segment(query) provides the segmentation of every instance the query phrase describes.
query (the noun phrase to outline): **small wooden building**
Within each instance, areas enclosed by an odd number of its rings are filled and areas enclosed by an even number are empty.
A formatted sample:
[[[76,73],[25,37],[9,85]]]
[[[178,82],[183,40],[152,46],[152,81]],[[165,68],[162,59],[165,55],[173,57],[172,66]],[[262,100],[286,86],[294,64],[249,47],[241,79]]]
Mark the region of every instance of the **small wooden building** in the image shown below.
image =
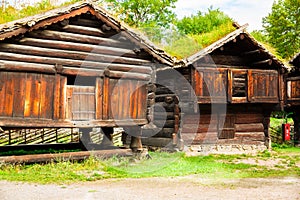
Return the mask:
[[[162,86],[157,88],[158,92],[166,91],[164,95],[166,96],[173,94],[177,95],[179,104],[181,109],[181,121],[174,117],[165,125],[174,127],[178,138],[183,139],[186,145],[190,145],[198,151],[220,151],[228,152],[232,151],[257,150],[262,150],[270,145],[269,126],[271,112],[283,108],[284,98],[284,88],[283,75],[286,71],[284,65],[278,60],[252,37],[245,29],[246,25],[241,27],[197,53],[186,59],[184,66],[176,66],[172,69],[162,69],[157,71],[157,81],[163,83],[164,87]],[[169,72],[174,69],[181,74],[188,83],[190,83],[190,87],[186,84],[178,84],[179,78],[173,79],[167,79]],[[170,137],[169,133],[167,131],[160,133],[160,137]],[[166,88],[170,89],[169,93]],[[180,124],[180,128],[176,129]]]
[[[153,81],[155,65],[171,66],[173,62],[169,56],[131,29],[114,18],[101,8],[87,2],[82,2],[76,4],[5,24],[0,25],[0,125],[1,129],[18,128],[73,127],[87,128],[96,127],[102,127],[106,132],[111,133],[113,127],[119,126],[130,127],[136,127],[135,136],[140,137],[140,127],[148,123],[147,108],[148,84]]]
[[[292,115],[294,123],[295,138],[294,139],[296,144],[300,144],[300,53],[298,53],[290,62],[290,64],[294,66],[293,67],[288,74],[286,80],[285,79],[286,93],[286,103],[285,110],[288,112],[293,112],[293,115]]]

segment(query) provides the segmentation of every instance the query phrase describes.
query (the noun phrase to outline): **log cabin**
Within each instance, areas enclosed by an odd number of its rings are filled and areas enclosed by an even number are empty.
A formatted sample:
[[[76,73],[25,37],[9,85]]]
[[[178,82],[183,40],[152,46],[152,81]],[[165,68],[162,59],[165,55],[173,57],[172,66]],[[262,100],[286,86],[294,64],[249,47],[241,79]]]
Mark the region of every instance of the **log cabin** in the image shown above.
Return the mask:
[[[293,112],[292,117],[294,122],[294,126],[295,138],[294,136],[295,145],[299,145],[300,141],[300,53],[298,53],[289,63],[293,66],[289,73],[288,74],[285,80],[286,91],[286,95],[285,110],[288,112]]]
[[[82,2],[19,20],[0,25],[0,127],[5,130],[13,128],[67,128],[74,127],[86,129],[100,126],[107,137],[112,133],[112,127],[126,127],[132,136],[131,149],[141,149],[141,127],[149,122],[147,114],[147,98],[151,94],[148,89],[155,76],[154,71],[156,65],[172,66],[173,60],[165,52],[158,48],[138,33],[116,19],[100,7],[88,2]]]
[[[242,26],[237,26],[237,29],[226,36],[195,54],[185,59],[185,65],[179,65],[172,68],[157,69],[157,82],[161,83],[157,86],[157,100],[159,101],[161,96],[166,97],[163,100],[165,105],[168,96],[170,102],[172,97],[177,96],[177,100],[173,98],[173,103],[169,104],[171,113],[161,132],[154,137],[163,138],[173,138],[175,144],[183,140],[186,146],[190,146],[193,150],[201,152],[221,152],[226,153],[231,152],[258,151],[266,149],[270,146],[269,124],[271,112],[283,108],[284,100],[284,87],[283,76],[286,72],[286,66],[253,38],[246,30],[247,25]],[[184,78],[168,79],[168,74],[175,70]],[[154,116],[155,122],[159,120],[160,113],[156,112]],[[181,115],[177,114],[181,109]],[[186,80],[189,84],[184,83]],[[168,130],[172,127],[171,132]]]

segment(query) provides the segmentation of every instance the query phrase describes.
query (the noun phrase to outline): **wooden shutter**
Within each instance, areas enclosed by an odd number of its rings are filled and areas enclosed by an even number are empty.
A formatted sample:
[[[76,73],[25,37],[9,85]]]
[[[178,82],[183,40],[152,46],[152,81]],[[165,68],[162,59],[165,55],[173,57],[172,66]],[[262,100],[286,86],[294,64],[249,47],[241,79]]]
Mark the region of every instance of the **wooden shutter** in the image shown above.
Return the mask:
[[[194,90],[198,98],[198,103],[224,103],[228,100],[226,99],[227,93],[227,82],[228,77],[227,70],[225,69],[214,69],[210,68],[208,69],[202,69],[194,70],[193,75],[193,84]]]
[[[279,94],[278,77],[278,72],[274,70],[249,70],[248,73],[248,101],[252,102],[263,103],[278,103],[279,101],[278,92]]]
[[[300,77],[291,77],[287,79],[287,96],[288,100],[295,100],[299,101],[300,99]]]

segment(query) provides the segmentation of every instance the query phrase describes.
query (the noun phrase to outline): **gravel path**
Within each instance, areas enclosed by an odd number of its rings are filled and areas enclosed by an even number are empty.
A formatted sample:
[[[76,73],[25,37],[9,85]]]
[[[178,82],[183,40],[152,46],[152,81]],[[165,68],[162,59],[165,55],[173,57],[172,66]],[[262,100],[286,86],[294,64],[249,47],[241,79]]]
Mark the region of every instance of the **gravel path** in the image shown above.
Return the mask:
[[[143,199],[156,200],[156,199],[163,200],[176,199],[180,200],[189,199],[251,199],[268,199],[272,200],[281,199],[300,199],[300,179],[294,177],[259,179],[227,179],[217,180],[209,178],[202,178],[196,175],[192,176],[169,178],[154,178],[132,179],[112,179],[92,182],[88,182],[65,185],[44,185],[25,183],[0,181],[0,200],[36,200],[40,199],[51,200],[67,199],[78,200],[88,199],[123,200]]]

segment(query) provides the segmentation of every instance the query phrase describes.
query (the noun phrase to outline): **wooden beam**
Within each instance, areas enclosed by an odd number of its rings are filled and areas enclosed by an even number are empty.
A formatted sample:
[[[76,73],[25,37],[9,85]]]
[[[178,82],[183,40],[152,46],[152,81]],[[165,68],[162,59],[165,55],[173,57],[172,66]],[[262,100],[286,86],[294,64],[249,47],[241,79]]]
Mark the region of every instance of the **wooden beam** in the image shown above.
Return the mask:
[[[244,34],[240,34],[239,36],[240,40],[242,40],[246,37],[245,36]]]
[[[100,29],[98,28],[88,27],[73,25],[67,25],[62,28],[63,30],[72,33],[83,34],[92,36],[103,37],[109,37],[112,35],[110,34],[105,33]]]
[[[104,72],[106,76],[113,78],[117,78],[120,79],[118,78],[127,79],[132,79],[145,80],[147,81],[151,79],[151,76],[146,74],[136,73],[129,73],[127,72],[113,71],[108,70]]]
[[[259,54],[260,52],[260,50],[259,49],[255,49],[257,50],[248,51],[241,53],[242,56],[255,54]]]
[[[101,26],[104,23],[99,20],[95,20],[87,19],[80,17],[79,18],[75,18],[77,19],[71,21],[71,23],[77,25],[87,27],[96,27],[96,28]]]
[[[52,154],[39,154],[31,155],[9,156],[5,156],[0,158],[0,161],[3,163],[19,164],[42,163],[48,163],[52,161],[58,160],[71,161],[78,161],[82,160],[87,159],[92,156],[92,157],[107,158],[115,156],[132,156],[132,153],[130,149],[122,149],[116,148],[118,149],[106,150],[91,151],[71,152],[55,154],[51,153]]]
[[[56,69],[56,72],[60,73],[63,67],[61,69],[57,66],[77,67],[81,69],[99,70],[103,70],[107,69],[117,71],[121,71],[131,73],[136,73],[151,74],[152,70],[150,66],[144,66],[119,64],[105,63],[85,61],[67,59],[47,57],[27,55],[18,54],[12,53],[0,52],[0,56],[3,60],[6,59],[5,63],[9,63],[13,64],[15,60],[16,61],[24,63],[20,66],[25,66],[21,69],[24,70],[28,70],[23,68],[25,67],[29,67],[37,65],[40,67],[38,68],[36,67],[37,70],[42,69],[42,71],[45,65],[45,69],[51,69],[51,71],[55,73],[52,69]],[[6,65],[5,69],[11,69],[8,67],[17,68],[10,65]],[[46,64],[41,66],[41,63]]]
[[[56,73],[55,67],[54,65],[50,65],[31,63],[22,62],[12,61],[0,60],[0,70],[7,70],[18,71],[22,71],[48,73],[52,74]]]
[[[268,60],[264,60],[252,63],[251,65],[253,66],[262,65],[270,65],[268,66],[272,65],[272,59],[266,59]]]
[[[133,64],[140,65],[145,64],[149,64],[150,62],[149,60],[145,60],[125,57],[108,55],[103,55],[91,53],[75,51],[63,50],[38,47],[34,47],[25,45],[7,44],[3,44],[1,45],[0,46],[1,50],[3,50],[8,52],[21,54],[28,55],[32,55],[59,58],[65,58],[73,60],[81,60],[85,62],[94,61],[98,62],[112,63]],[[107,63],[106,66],[108,65]]]
[[[47,30],[44,30],[40,31],[35,31],[28,34],[32,37],[45,39],[49,39],[63,41],[75,42],[93,44],[107,46],[112,46],[119,47],[129,45],[116,40],[110,38],[106,38],[93,36],[78,34],[65,32],[59,31]]]
[[[49,48],[57,48],[66,50],[70,50],[86,52],[92,52],[96,54],[106,54],[120,56],[125,57],[130,57],[137,58],[138,56],[132,49],[120,48],[106,46],[96,45],[87,44],[70,42],[60,41],[56,41],[43,39],[29,38],[25,38],[19,41],[22,44],[26,45],[42,47]]]
[[[43,66],[47,66],[48,64],[52,66],[52,68],[56,65],[64,65],[77,67],[92,68],[100,69],[104,69],[109,65],[103,65],[103,63],[90,62],[86,61],[76,60],[66,59],[60,58],[46,57],[30,55],[17,54],[13,53],[0,52],[0,56],[1,58],[6,60],[13,61],[23,62],[29,65],[36,63],[39,63],[39,65]],[[41,65],[42,64],[47,64],[45,65]]]
[[[103,76],[104,72],[104,70],[89,69],[79,68],[63,67],[60,73],[63,74],[67,75],[71,75],[78,76],[76,75],[83,76],[94,76],[98,77]]]
[[[131,65],[133,66],[129,65],[109,65],[108,68],[110,70],[116,71],[129,72],[129,73],[134,72],[142,73],[147,74],[151,74],[152,72],[152,70],[150,66],[137,66]]]

